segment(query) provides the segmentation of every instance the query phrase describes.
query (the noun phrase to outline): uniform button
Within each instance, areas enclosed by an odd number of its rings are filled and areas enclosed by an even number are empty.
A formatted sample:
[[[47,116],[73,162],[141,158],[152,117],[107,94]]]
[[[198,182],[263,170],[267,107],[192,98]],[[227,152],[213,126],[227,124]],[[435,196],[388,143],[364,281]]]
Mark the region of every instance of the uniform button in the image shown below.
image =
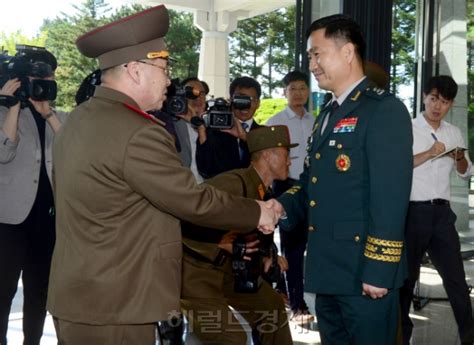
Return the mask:
[[[38,183],[38,179],[37,181],[35,178],[34,183]]]
[[[338,144],[337,147],[338,149],[342,149],[343,145],[342,147],[342,144]]]
[[[309,204],[311,208],[312,207],[315,207],[316,205],[316,201],[312,200],[311,200]]]
[[[39,158],[36,162],[39,164],[40,162]]]
[[[360,236],[359,235],[355,235],[354,237],[354,241],[357,242],[361,241],[360,240]]]
[[[319,152],[315,154],[315,158],[319,160],[321,156],[321,155]]]
[[[314,226],[310,225],[308,228],[308,231],[311,232],[316,231],[316,228]]]
[[[313,184],[317,182],[318,178],[317,180],[317,177],[312,177],[311,181],[312,181]]]

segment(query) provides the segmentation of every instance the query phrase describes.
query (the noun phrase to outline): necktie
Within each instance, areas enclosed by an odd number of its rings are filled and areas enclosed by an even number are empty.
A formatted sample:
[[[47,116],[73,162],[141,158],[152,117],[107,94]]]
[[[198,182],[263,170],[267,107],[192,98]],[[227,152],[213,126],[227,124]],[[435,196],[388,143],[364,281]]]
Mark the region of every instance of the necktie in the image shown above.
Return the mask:
[[[332,102],[331,105],[331,109],[328,116],[330,116],[336,111],[339,106],[338,102],[336,100]]]
[[[245,143],[244,141],[239,139],[239,153],[241,161],[243,161],[246,157],[245,158],[246,154],[245,149],[244,150]],[[247,133],[247,130],[249,126],[246,122],[242,122],[241,125],[244,131]]]
[[[326,128],[330,118],[333,113],[334,115],[334,113],[339,106],[338,102],[335,100],[331,103],[329,112],[328,112],[323,121],[322,129],[321,133],[324,133],[324,131]]]

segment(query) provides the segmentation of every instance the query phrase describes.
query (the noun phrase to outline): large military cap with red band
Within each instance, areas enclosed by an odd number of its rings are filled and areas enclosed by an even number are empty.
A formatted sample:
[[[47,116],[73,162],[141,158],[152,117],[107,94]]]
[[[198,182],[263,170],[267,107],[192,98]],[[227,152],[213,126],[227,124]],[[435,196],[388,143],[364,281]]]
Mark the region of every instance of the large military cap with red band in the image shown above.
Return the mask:
[[[100,67],[102,70],[135,60],[161,58],[168,58],[169,53],[166,49],[164,38],[169,28],[169,18],[167,9],[163,4],[121,19],[103,26],[95,29],[79,37],[75,43],[81,53],[87,57],[98,58]]]

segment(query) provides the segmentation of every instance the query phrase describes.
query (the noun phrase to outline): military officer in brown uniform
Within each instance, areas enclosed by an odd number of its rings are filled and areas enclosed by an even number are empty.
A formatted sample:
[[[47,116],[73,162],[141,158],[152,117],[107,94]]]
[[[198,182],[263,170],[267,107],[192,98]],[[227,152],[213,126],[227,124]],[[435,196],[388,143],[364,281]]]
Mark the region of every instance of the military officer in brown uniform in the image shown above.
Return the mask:
[[[240,345],[246,343],[246,334],[228,306],[238,311],[249,323],[253,330],[257,330],[260,344],[292,344],[291,336],[283,301],[267,282],[263,281],[258,291],[253,293],[235,293],[234,288],[234,281],[231,258],[220,248],[224,248],[230,251],[226,246],[233,234],[211,229],[189,232],[186,227],[183,237],[184,246],[182,307],[190,323],[189,332],[194,332],[203,344],[231,344]],[[248,134],[247,141],[251,157],[251,164],[249,168],[233,170],[216,176],[205,183],[235,195],[250,197],[259,200],[263,199],[268,187],[276,180],[286,180],[290,163],[288,148],[299,145],[291,143],[287,126],[273,126],[256,129]]]
[[[75,42],[83,55],[98,58],[102,73],[102,82],[91,99],[83,103],[70,114],[70,121],[56,138],[53,150],[55,160],[53,168],[55,197],[57,208],[57,240],[52,262],[47,308],[54,317],[59,344],[75,345],[140,344],[155,344],[156,321],[164,320],[180,310],[179,297],[181,289],[181,262],[182,248],[179,218],[206,226],[224,228],[252,229],[258,226],[263,232],[270,232],[277,216],[266,204],[247,199],[230,196],[211,187],[198,185],[189,169],[182,167],[171,135],[166,131],[162,122],[148,115],[145,111],[161,108],[170,81],[167,72],[168,55],[163,38],[168,29],[169,18],[165,6],[158,6],[89,32]]]

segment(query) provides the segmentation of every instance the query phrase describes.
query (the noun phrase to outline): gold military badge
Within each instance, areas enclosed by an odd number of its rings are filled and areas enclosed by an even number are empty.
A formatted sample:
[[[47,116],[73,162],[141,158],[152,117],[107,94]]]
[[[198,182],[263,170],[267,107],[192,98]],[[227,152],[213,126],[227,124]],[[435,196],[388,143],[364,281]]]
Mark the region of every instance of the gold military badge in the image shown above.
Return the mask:
[[[350,157],[345,154],[339,154],[336,159],[335,163],[338,170],[344,172],[348,171],[350,169],[351,163]]]

